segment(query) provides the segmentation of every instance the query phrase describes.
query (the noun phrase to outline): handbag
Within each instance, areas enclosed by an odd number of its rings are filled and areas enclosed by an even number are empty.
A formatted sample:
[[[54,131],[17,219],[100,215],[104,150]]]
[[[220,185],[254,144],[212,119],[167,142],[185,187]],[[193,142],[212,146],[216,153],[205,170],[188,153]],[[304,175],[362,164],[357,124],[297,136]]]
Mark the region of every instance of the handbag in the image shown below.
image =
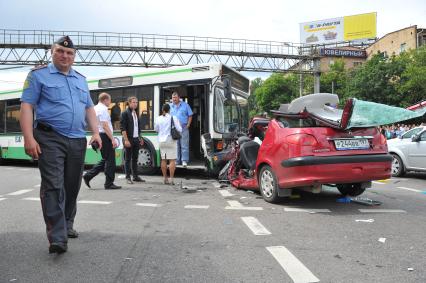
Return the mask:
[[[181,139],[181,134],[176,128],[174,124],[174,120],[172,115],[171,117],[171,133],[172,139],[177,140]]]

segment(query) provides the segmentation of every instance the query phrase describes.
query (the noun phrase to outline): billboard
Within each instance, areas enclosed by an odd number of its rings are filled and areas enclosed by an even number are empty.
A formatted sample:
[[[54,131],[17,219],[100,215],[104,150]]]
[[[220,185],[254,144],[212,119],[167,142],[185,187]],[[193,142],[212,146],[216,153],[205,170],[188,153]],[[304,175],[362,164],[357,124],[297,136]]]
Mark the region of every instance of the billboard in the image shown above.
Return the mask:
[[[364,39],[376,37],[376,23],[377,13],[372,13],[362,14],[342,17],[302,23],[300,25],[300,42],[307,44],[323,44]]]

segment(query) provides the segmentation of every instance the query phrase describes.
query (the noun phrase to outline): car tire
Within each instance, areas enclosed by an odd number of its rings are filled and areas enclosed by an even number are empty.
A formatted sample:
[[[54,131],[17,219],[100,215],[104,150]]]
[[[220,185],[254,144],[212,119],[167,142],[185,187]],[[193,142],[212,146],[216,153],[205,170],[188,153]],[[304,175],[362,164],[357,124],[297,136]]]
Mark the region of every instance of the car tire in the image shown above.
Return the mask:
[[[277,179],[275,174],[270,166],[266,165],[261,168],[259,176],[259,189],[261,194],[263,198],[266,202],[275,203],[279,202],[281,199],[278,195],[278,188],[279,190]]]
[[[396,154],[392,154],[393,159],[392,162],[392,170],[391,168],[392,176],[395,177],[399,177],[404,175],[405,173],[405,168],[401,158]]]
[[[337,188],[342,195],[347,196],[353,196],[353,197],[361,195],[365,190],[366,189],[362,187],[360,183],[355,183],[353,184],[339,184],[338,183]]]

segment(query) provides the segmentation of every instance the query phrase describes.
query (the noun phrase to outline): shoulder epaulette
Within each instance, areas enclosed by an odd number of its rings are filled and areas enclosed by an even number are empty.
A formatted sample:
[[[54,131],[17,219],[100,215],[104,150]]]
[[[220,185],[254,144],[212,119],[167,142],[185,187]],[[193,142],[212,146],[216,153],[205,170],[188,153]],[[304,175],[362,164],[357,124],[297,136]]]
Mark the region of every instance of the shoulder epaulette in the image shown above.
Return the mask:
[[[80,75],[84,77],[85,78],[87,77],[85,76],[79,72],[74,69],[75,72]]]
[[[35,66],[35,67],[30,70],[33,71],[45,68],[49,65],[37,65],[39,66]]]

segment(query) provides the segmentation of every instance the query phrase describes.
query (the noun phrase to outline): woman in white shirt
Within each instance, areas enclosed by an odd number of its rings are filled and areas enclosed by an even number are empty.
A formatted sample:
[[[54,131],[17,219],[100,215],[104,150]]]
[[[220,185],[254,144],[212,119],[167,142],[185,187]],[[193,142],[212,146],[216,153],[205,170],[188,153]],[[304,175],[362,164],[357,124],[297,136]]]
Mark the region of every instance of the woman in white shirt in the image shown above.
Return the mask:
[[[162,108],[162,114],[156,119],[154,127],[155,131],[158,132],[158,136],[160,152],[161,156],[161,168],[164,179],[164,184],[169,184],[174,185],[173,179],[176,166],[177,150],[177,140],[173,140],[171,134],[171,119],[173,118],[174,125],[176,129],[180,132],[182,132],[182,128],[178,119],[174,117],[169,114],[170,110],[170,104],[164,104]],[[170,179],[170,183],[167,174],[167,161],[169,161]]]

